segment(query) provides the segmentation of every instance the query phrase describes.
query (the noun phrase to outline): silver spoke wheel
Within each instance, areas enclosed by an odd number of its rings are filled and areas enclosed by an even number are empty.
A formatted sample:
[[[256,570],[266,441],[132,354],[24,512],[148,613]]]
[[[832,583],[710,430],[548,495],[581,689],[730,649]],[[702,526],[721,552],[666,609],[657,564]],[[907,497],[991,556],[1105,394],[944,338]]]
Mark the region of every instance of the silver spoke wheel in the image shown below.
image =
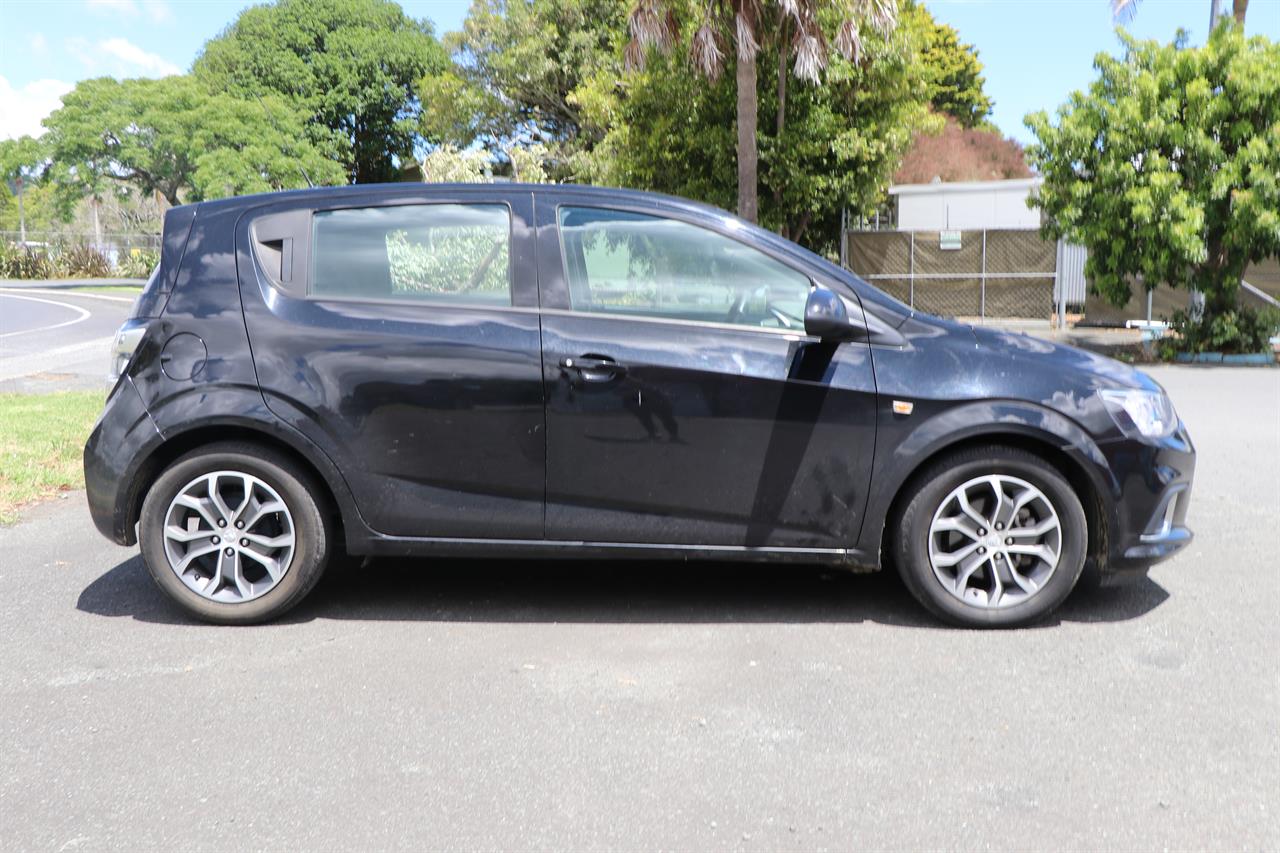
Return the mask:
[[[273,589],[284,577],[291,564],[295,548],[295,524],[287,506],[278,493],[264,481],[246,472],[223,470],[202,475],[184,486],[170,503],[164,519],[164,550],[172,571],[189,589],[209,600],[225,603],[238,603],[258,598]]]
[[[1024,479],[1006,475],[988,475],[971,479],[953,490],[939,505],[929,527],[928,558],[935,577],[949,593],[969,605],[985,608],[1004,608],[1023,603],[1042,590],[1060,563],[1063,539],[1058,512],[1044,492]]]

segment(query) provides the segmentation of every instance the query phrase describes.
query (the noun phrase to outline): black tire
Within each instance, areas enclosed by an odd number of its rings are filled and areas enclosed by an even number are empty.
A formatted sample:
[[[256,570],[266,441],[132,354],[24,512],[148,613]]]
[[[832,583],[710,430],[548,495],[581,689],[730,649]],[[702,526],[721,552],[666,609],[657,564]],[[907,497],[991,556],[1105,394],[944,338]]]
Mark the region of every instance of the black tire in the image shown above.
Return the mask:
[[[912,493],[900,516],[896,541],[892,543],[893,556],[906,586],[922,605],[942,619],[958,626],[990,628],[1020,626],[1043,619],[1063,602],[1078,582],[1087,556],[1088,540],[1087,520],[1079,496],[1057,469],[1028,451],[999,445],[964,449],[935,462],[911,482]],[[1007,607],[984,607],[966,602],[946,588],[933,571],[929,556],[929,531],[934,515],[951,492],[973,478],[999,473],[1019,478],[1037,487],[1051,502],[1060,521],[1061,541],[1058,564],[1042,587],[1024,600]]]
[[[245,625],[270,621],[296,606],[311,590],[323,574],[334,544],[333,528],[322,491],[312,476],[289,458],[267,448],[244,442],[219,442],[186,454],[168,467],[151,486],[144,501],[140,517],[139,543],[148,570],[159,587],[189,614],[211,623]],[[259,597],[236,603],[214,601],[202,596],[183,583],[172,568],[166,554],[163,527],[171,502],[186,485],[204,474],[222,470],[241,471],[257,477],[277,492],[293,519],[295,542],[292,557],[277,584]]]

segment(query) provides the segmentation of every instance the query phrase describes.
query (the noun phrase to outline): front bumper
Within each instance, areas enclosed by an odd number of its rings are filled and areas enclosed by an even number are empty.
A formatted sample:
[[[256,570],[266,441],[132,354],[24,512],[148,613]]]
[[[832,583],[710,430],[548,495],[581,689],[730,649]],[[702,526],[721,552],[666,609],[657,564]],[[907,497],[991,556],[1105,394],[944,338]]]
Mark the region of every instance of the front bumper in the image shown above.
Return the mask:
[[[1174,434],[1154,444],[1125,438],[1098,446],[1107,458],[1112,474],[1116,497],[1108,532],[1105,564],[1100,566],[1104,574],[1115,573],[1143,572],[1152,565],[1176,554],[1192,541],[1193,533],[1186,525],[1196,460],[1195,450],[1184,425],[1180,424]]]
[[[86,444],[84,451],[84,470],[89,509],[95,525],[104,536],[122,545],[136,544],[133,514],[137,496],[138,470],[149,451],[159,443],[161,437],[130,377],[118,381],[112,390]]]

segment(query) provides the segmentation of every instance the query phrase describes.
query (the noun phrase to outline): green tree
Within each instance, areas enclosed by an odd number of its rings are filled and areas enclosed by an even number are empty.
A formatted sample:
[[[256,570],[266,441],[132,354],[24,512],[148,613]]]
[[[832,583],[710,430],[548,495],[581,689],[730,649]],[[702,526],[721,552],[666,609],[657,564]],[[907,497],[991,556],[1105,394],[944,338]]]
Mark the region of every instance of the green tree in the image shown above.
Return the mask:
[[[877,205],[916,129],[942,124],[926,110],[926,71],[912,47],[913,33],[904,26],[887,35],[868,33],[862,40],[860,61],[849,61],[838,55],[829,58],[823,86],[797,84],[790,68],[763,62],[758,70],[760,128],[756,134],[762,165],[758,175],[761,223],[822,252],[835,249],[842,209],[869,210]],[[614,124],[604,143],[610,182],[671,192],[732,209],[740,184],[735,162],[723,154],[734,146],[738,93],[734,79],[701,80],[687,72],[679,56],[654,57],[644,71],[631,76],[614,111]],[[776,97],[779,71],[791,79],[785,99]]]
[[[1162,282],[1203,292],[1206,319],[1234,311],[1240,278],[1246,265],[1280,253],[1280,49],[1264,37],[1245,39],[1239,25],[1220,25],[1201,49],[1136,40],[1121,33],[1125,51],[1119,58],[1101,54],[1094,59],[1099,75],[1087,92],[1077,92],[1058,110],[1056,123],[1041,111],[1025,119],[1038,140],[1026,153],[1045,181],[1035,201],[1045,212],[1045,234],[1078,242],[1090,249],[1086,271],[1098,291],[1120,305],[1130,297],[1130,278],[1141,275],[1148,289]]]
[[[429,139],[465,147],[478,140],[490,148],[501,151],[512,146],[545,145],[553,176],[562,180],[589,178],[595,175],[589,155],[608,129],[588,116],[593,97],[611,99],[621,74],[621,53],[626,40],[627,0],[474,0],[460,33],[450,33],[444,41],[456,60],[450,69],[424,77],[419,84],[419,96],[423,104],[423,133]]]
[[[5,192],[7,196],[10,183],[14,190],[16,217],[21,240],[25,242],[27,221],[26,210],[26,198],[32,183],[43,167],[46,157],[44,146],[36,138],[26,135],[16,139],[0,140],[0,182],[6,185]]]
[[[429,22],[412,19],[392,0],[282,0],[274,4],[249,7],[218,37],[206,44],[192,71],[211,91],[226,92],[248,99],[275,94],[297,103],[313,123],[306,128],[312,142],[327,149],[335,142],[350,180],[358,183],[400,180],[400,165],[414,158],[421,107],[414,86],[424,75],[440,73],[448,67],[448,56],[435,38]]]
[[[34,179],[40,171],[46,159],[44,147],[39,140],[29,136],[23,136],[17,139],[0,140],[0,179],[9,182],[20,176],[27,180]]]
[[[155,80],[99,78],[83,81],[63,98],[62,107],[46,118],[46,142],[52,163],[50,175],[70,202],[85,196],[97,197],[111,181],[130,185],[143,194],[160,193],[170,204],[242,193],[344,182],[344,171],[328,154],[305,140],[305,117],[278,95],[248,101],[225,93],[211,94],[191,77],[177,76]]]
[[[770,42],[781,67],[794,58],[794,74],[798,79],[817,84],[830,56],[823,24],[830,25],[839,56],[857,63],[862,57],[863,30],[869,28],[886,35],[896,27],[896,0],[836,0],[824,4],[816,0],[779,0],[775,9],[767,9],[757,0],[721,0],[695,4],[681,0],[636,0],[629,19],[631,38],[627,48],[628,66],[642,70],[652,48],[667,52],[680,38],[679,17],[696,24],[688,43],[692,66],[714,86],[726,66],[726,54],[732,45],[734,74],[737,184],[737,213],[743,218],[756,222],[759,209],[757,140],[759,100],[757,55],[765,41]],[[787,73],[777,75],[777,113],[779,126],[785,123]]]
[[[993,103],[986,93],[982,64],[973,45],[961,42],[957,31],[951,26],[937,22],[924,6],[913,2],[903,8],[902,24],[916,29],[919,35],[920,59],[928,71],[929,99],[933,110],[956,119],[965,129],[981,126],[991,114]]]

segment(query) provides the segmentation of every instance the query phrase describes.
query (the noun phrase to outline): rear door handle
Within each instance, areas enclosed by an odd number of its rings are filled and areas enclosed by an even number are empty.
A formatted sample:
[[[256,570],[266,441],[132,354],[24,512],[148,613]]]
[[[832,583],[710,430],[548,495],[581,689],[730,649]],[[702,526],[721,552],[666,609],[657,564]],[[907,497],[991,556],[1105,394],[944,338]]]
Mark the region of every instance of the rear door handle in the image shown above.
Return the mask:
[[[566,371],[575,371],[584,382],[606,382],[619,378],[625,374],[626,369],[610,357],[592,354],[586,354],[578,357],[565,357],[560,360],[560,367]]]

